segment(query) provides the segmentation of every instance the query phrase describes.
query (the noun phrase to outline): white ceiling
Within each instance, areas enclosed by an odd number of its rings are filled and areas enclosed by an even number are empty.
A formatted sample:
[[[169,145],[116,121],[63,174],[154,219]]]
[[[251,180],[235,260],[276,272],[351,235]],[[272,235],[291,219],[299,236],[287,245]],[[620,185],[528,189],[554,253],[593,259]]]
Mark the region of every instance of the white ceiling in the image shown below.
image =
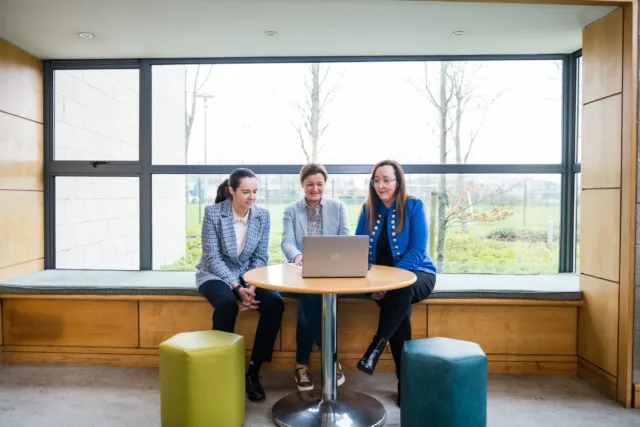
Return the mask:
[[[399,55],[524,54],[553,53],[568,53],[580,49],[582,28],[613,10],[610,6],[511,5],[493,3],[429,2],[386,0],[264,0],[260,1],[238,0],[0,0],[0,36],[42,59],[117,58],[152,58],[286,56]],[[77,32],[94,32],[95,38],[89,40],[78,38]],[[452,37],[452,32],[460,30],[467,32],[464,37]],[[263,34],[268,30],[278,31],[276,36],[268,37]]]

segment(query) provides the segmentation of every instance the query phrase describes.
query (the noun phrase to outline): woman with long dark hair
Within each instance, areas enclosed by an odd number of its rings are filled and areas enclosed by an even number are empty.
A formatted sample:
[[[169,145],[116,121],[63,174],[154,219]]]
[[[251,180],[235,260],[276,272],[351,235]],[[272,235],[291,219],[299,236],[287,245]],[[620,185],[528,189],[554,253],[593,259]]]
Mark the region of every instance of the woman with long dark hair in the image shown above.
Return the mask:
[[[375,165],[371,175],[368,197],[361,212],[355,235],[369,235],[369,263],[379,265],[390,266],[411,271],[418,277],[412,286],[386,292],[378,292],[371,295],[380,307],[379,321],[377,331],[364,355],[357,365],[358,369],[372,376],[381,354],[389,342],[395,364],[398,381],[398,394],[400,390],[401,355],[404,342],[411,339],[411,305],[428,297],[434,289],[436,278],[436,269],[427,252],[428,229],[425,210],[422,200],[408,195],[403,169],[396,161],[386,160]]]
[[[259,312],[260,316],[246,378],[246,394],[251,401],[257,402],[265,400],[265,392],[260,383],[259,373],[262,363],[271,361],[274,345],[280,328],[284,306],[282,298],[279,292],[247,286],[241,276],[249,270],[267,265],[270,224],[270,215],[268,210],[255,205],[258,183],[257,177],[251,170],[242,168],[233,171],[228,178],[219,186],[215,203],[206,207],[202,227],[202,255],[197,265],[196,282],[200,292],[214,308],[212,329],[234,333],[236,317],[239,311],[255,309]]]

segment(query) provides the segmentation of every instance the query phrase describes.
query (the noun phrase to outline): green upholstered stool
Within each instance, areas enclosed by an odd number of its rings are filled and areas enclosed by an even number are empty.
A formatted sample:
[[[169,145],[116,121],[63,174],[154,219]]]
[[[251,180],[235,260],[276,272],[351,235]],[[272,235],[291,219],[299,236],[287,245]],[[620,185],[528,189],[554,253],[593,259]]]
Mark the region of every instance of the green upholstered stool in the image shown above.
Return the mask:
[[[243,336],[219,331],[197,331],[177,334],[159,345],[160,366],[161,420],[162,427],[230,427],[242,426],[245,415],[245,346]]]
[[[470,342],[444,338],[428,338],[405,342],[402,355],[401,372],[401,427],[430,426],[428,427],[486,427],[487,419],[487,357],[478,344]]]

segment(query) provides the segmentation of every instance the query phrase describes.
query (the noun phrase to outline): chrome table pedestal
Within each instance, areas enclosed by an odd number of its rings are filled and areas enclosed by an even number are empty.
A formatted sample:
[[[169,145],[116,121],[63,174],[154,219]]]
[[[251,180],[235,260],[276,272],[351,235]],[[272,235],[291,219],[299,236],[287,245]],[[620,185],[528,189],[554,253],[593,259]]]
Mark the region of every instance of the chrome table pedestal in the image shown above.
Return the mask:
[[[383,405],[372,397],[362,393],[342,391],[338,399],[337,386],[337,353],[336,320],[337,296],[333,294],[324,294],[323,299],[322,348],[322,391],[299,392],[288,395],[277,402],[272,409],[272,415],[274,422],[280,427],[375,427],[382,426],[386,419],[386,412]]]

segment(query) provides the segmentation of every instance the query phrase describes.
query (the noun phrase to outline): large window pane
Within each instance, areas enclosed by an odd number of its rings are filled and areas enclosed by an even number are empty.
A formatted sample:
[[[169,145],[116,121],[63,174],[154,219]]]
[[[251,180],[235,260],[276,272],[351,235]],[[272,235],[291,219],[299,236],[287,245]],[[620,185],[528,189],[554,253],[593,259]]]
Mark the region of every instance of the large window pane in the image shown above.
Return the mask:
[[[429,250],[441,273],[498,273],[521,274],[556,273],[558,269],[560,210],[560,177],[555,175],[425,175],[414,174],[406,176],[410,194],[424,201],[430,226],[430,243]],[[193,270],[201,254],[200,234],[204,207],[214,201],[217,187],[227,175],[155,175],[153,181],[153,227],[154,269]],[[280,246],[282,231],[282,214],[285,206],[303,196],[297,175],[260,175],[258,204],[271,211],[271,224],[269,263],[274,264],[285,261]],[[327,184],[326,196],[344,201],[347,209],[351,232],[355,232],[358,216],[368,190],[369,175],[331,175]]]
[[[408,177],[415,182],[409,184],[412,193],[424,200],[428,210],[431,226],[430,251],[440,273],[480,273],[525,274],[558,273],[559,263],[560,192],[560,175],[442,175],[427,177]]]
[[[389,156],[403,163],[557,163],[561,161],[562,78],[561,61],[524,61],[426,62],[363,62],[359,63],[167,65],[153,67],[153,163],[158,164],[299,164],[314,161],[326,163],[371,164]]]
[[[54,110],[55,121],[54,130],[54,160],[85,160],[136,161],[139,157],[139,70],[55,70],[54,75],[54,87],[55,91]]]
[[[137,178],[89,177],[56,177],[55,182],[55,224],[56,268],[67,269],[105,269],[138,270],[140,265],[139,242],[139,183]]]
[[[228,175],[153,175],[153,269],[193,270],[201,252],[201,244],[200,239],[203,215],[205,206],[214,203],[218,186]],[[279,247],[282,234],[282,217],[285,206],[302,196],[298,175],[259,175],[258,205],[269,209],[271,216],[271,228],[269,252],[269,264],[283,263],[284,257]],[[348,209],[348,215],[352,233],[355,232],[359,210],[366,196],[368,175],[335,175],[330,176],[326,191],[327,196],[343,200]]]

